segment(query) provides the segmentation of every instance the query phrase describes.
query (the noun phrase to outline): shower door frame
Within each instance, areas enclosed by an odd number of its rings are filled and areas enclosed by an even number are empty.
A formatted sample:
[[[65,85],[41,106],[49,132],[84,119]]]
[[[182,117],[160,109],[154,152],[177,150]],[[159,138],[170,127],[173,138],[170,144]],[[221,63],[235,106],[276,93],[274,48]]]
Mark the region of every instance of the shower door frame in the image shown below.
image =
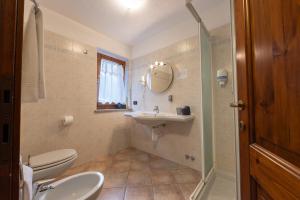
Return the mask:
[[[235,16],[237,6],[240,10],[242,6],[241,4],[235,4],[237,0],[230,0],[230,18],[232,49],[232,60],[233,80],[233,84],[234,100],[237,101],[238,97],[237,86],[238,82],[237,81],[237,69],[236,56],[235,58],[237,48],[236,43],[236,32],[235,28],[237,23],[242,23],[239,21],[236,22]],[[237,200],[241,200],[241,178],[240,174],[241,174],[240,164],[244,164],[240,162],[240,152],[239,148],[240,144],[239,125],[238,117],[239,113],[237,109],[234,112],[234,119],[235,127],[234,131],[235,139],[235,146],[236,168],[236,183],[235,181],[236,189],[236,196]],[[196,198],[200,199],[206,195],[209,188],[211,188],[213,180],[215,179],[215,171],[214,164],[210,172],[207,176],[204,175],[205,180],[201,180],[193,194],[191,199]],[[200,21],[199,26],[199,32],[201,26],[205,28],[204,23],[203,25]],[[243,179],[244,183],[242,184],[247,184],[247,180]],[[201,145],[203,146],[204,140],[203,142],[203,138]],[[202,164],[202,169],[204,169],[204,164]],[[244,167],[243,171],[248,169]],[[199,42],[201,46],[201,41],[199,41]],[[202,155],[203,159],[205,155]],[[215,156],[214,153],[213,151],[213,156]],[[246,196],[248,195],[246,191]],[[202,173],[202,177],[203,175],[204,173]],[[201,57],[200,60],[201,63]]]
[[[201,132],[202,137],[201,139],[202,153],[201,151],[202,157],[202,170],[201,168],[202,174],[202,179],[204,183],[204,186],[214,175],[214,165],[215,161],[214,154],[214,139],[213,112],[213,108],[212,103],[210,108],[211,110],[211,129],[212,139],[211,144],[212,150],[211,154],[212,158],[212,166],[209,170],[207,174],[206,173],[207,169],[206,168],[206,162],[205,164],[207,154],[205,151],[205,138],[204,133],[205,135],[204,124],[204,117],[205,119],[203,108],[203,99],[204,99],[202,96],[201,101]],[[201,80],[201,95],[203,96],[203,84],[204,84],[202,76],[203,74],[203,67],[202,41],[202,33],[206,34],[207,39],[208,37],[210,56],[210,61],[211,89],[211,103],[213,102],[212,89],[213,84],[212,57],[212,48],[211,44],[209,40],[210,35],[205,26],[201,21],[199,24],[198,22],[199,40],[200,58],[201,74],[200,72]]]
[[[211,143],[212,147],[212,153],[211,151],[212,157],[212,166],[209,170],[207,174],[206,172],[205,157],[206,156],[205,152],[204,135],[205,130],[204,129],[204,123],[203,102],[203,98],[201,98],[201,103],[200,101],[201,107],[200,114],[201,128],[201,150],[202,148],[201,155],[201,170],[202,176],[201,180],[194,191],[191,195],[190,198],[191,200],[200,199],[206,194],[208,190],[211,186],[216,175],[215,174],[215,166],[214,135],[213,109],[213,105],[211,105],[211,129],[212,139]],[[201,87],[200,92],[203,96],[203,83],[202,78],[203,68],[202,63],[203,59],[202,54],[202,33],[206,34],[208,38],[208,42],[210,42],[209,37],[210,37],[209,32],[206,27],[204,23],[202,21],[198,22],[197,21],[198,27],[198,36],[199,42],[198,40],[200,55],[200,67]],[[211,43],[209,44],[210,48],[209,47],[210,55],[210,62],[211,82],[211,92],[212,92],[213,78],[212,63],[212,48]],[[211,100],[213,103],[213,97],[212,93],[211,94]]]

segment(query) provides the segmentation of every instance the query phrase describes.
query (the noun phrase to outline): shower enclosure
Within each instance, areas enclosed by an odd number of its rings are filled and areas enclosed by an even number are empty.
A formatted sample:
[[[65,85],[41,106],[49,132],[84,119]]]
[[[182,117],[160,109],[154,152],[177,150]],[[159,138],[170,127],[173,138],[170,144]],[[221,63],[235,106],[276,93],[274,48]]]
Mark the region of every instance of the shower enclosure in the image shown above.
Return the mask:
[[[191,0],[186,0],[186,6],[193,16],[197,22],[198,26],[200,63],[201,91],[200,90],[201,98],[201,103],[200,101],[201,109],[200,119],[201,123],[201,168],[202,178],[196,189],[192,195],[190,199],[207,199],[207,196],[212,187],[212,186],[219,180],[215,178],[220,175],[220,169],[216,165],[215,151],[217,151],[214,145],[216,141],[216,134],[215,127],[218,127],[218,124],[214,124],[215,119],[213,106],[215,109],[215,98],[214,100],[216,89],[214,83],[213,76],[214,78],[213,72],[216,68],[213,63],[216,58],[212,56],[219,56],[212,53],[215,46],[214,42],[213,37],[208,31],[205,26],[196,10],[192,4]],[[226,102],[221,102],[222,106],[225,107],[227,106]],[[232,93],[226,93],[229,96],[234,94]],[[222,92],[226,91],[223,87]],[[223,59],[221,55],[221,57],[216,59]]]
[[[200,183],[196,189],[193,198],[196,199],[198,195],[202,192],[206,184],[213,178],[214,168],[214,158],[213,139],[212,104],[212,60],[211,45],[209,39],[209,34],[207,30],[200,20],[198,24],[199,28],[199,40],[200,50],[201,80],[201,92],[202,96],[201,109],[202,107],[201,116],[201,125],[202,129],[201,138],[201,144],[202,150],[201,154],[202,156],[202,178]]]
[[[200,61],[201,71],[200,69],[201,83],[201,90],[200,92],[202,97],[201,100],[201,128],[202,126],[201,135],[201,145],[202,149],[201,156],[202,164],[201,166],[202,178],[195,191],[192,195],[192,199],[196,199],[199,194],[203,189],[206,184],[211,178],[213,174],[214,165],[213,140],[212,110],[212,61],[211,44],[209,38],[209,34],[206,28],[196,10],[192,5],[191,1],[187,1],[186,5],[189,10],[198,23],[199,41]]]

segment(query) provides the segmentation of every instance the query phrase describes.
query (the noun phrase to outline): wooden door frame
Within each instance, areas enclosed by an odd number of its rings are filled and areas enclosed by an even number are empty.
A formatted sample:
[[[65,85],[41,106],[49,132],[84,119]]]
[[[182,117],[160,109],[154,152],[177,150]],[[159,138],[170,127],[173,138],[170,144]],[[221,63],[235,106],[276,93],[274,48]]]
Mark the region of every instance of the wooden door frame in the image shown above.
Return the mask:
[[[239,121],[243,121],[246,126],[244,130],[239,130],[240,175],[241,197],[242,200],[252,200],[257,199],[261,186],[269,189],[271,191],[262,191],[265,192],[269,192],[266,196],[276,199],[282,199],[282,197],[286,197],[290,199],[294,199],[299,198],[300,192],[296,190],[300,185],[299,180],[300,176],[300,172],[299,168],[281,157],[260,145],[256,143],[255,132],[254,114],[255,109],[254,105],[253,74],[252,70],[254,53],[253,42],[251,39],[251,17],[250,13],[251,9],[250,4],[250,0],[234,0],[234,12],[236,44],[236,56],[238,99],[244,101],[245,105],[245,109],[239,112]],[[269,174],[264,173],[268,170]]]
[[[253,131],[253,103],[252,98],[253,94],[250,82],[252,82],[251,61],[252,55],[250,22],[249,9],[249,0],[234,0],[234,14],[235,26],[236,48],[236,67],[237,75],[238,99],[243,100],[246,106],[245,109],[239,112],[239,121],[243,121],[246,125],[245,129],[239,131],[239,137],[240,173],[240,177],[241,199],[245,200],[256,199],[256,194],[255,183],[252,179],[250,175],[250,150],[249,145],[254,142]]]
[[[0,192],[2,200],[10,199],[15,200],[19,200],[19,168],[20,146],[20,118],[21,96],[21,76],[22,54],[23,26],[24,4],[24,0],[1,0],[1,4],[0,9],[1,15],[0,25],[3,29],[1,33],[1,55],[0,83],[4,83],[9,91],[9,103],[3,101],[4,95],[1,94],[2,105],[3,110],[0,114],[3,119],[7,118],[8,120],[8,142],[4,148],[5,152],[2,155],[0,166],[3,171],[0,173],[1,181],[0,187],[3,188],[2,184],[6,186],[7,190],[3,190]],[[6,157],[6,159],[2,158]]]
[[[12,139],[12,194],[12,200],[19,199],[19,177],[20,167],[19,163],[20,159],[20,134],[21,112],[21,86],[22,64],[22,57],[23,35],[24,13],[24,0],[14,0],[17,2],[16,15],[16,24],[15,49],[14,82],[14,96],[13,100],[14,110],[13,116],[14,115],[13,123],[14,125]]]

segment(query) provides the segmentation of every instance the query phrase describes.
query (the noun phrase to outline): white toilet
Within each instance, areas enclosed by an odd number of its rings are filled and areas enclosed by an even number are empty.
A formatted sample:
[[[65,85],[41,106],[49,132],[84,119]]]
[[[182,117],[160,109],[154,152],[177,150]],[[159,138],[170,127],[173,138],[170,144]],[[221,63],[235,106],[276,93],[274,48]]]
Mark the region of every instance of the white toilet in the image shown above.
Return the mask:
[[[76,150],[72,149],[60,149],[62,150],[58,150],[30,157],[29,161],[28,162],[28,166],[32,168],[33,170],[33,181],[41,180],[42,179],[55,178],[69,168],[73,164],[77,157],[78,156]]]

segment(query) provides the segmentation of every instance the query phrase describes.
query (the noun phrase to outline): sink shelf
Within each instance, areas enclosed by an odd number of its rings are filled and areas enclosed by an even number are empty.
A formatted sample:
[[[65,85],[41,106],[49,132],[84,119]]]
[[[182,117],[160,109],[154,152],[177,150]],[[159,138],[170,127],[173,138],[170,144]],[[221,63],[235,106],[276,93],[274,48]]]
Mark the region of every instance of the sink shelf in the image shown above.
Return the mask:
[[[196,117],[193,115],[180,115],[169,113],[163,113],[147,112],[138,111],[134,112],[127,112],[123,114],[126,116],[131,117],[137,121],[138,122],[147,125],[153,126],[161,124],[165,124],[169,122],[187,122],[191,121]]]

